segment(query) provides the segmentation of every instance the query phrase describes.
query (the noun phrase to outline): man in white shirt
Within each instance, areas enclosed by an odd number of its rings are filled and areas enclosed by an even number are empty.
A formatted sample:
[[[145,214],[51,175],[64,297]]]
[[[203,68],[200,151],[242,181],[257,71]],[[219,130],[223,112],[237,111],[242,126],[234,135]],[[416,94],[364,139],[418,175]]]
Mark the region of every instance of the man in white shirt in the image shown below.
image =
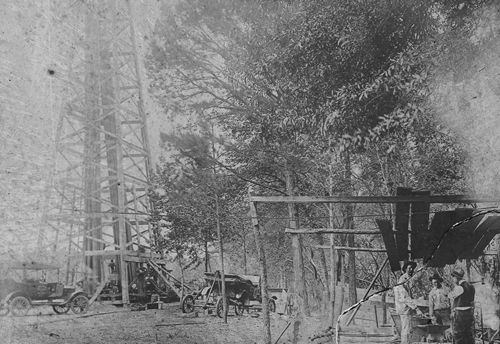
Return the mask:
[[[401,344],[408,344],[410,335],[412,331],[411,324],[411,318],[415,313],[422,314],[422,313],[418,308],[415,301],[412,297],[410,288],[409,281],[417,265],[414,261],[405,261],[402,268],[403,275],[399,278],[398,283],[394,288],[394,292],[396,311],[401,320]]]
[[[429,279],[432,283],[433,287],[428,296],[429,300],[429,315],[432,319],[433,323],[449,325],[450,315],[450,302],[448,296],[447,290],[442,286],[443,280],[438,273],[434,273]]]

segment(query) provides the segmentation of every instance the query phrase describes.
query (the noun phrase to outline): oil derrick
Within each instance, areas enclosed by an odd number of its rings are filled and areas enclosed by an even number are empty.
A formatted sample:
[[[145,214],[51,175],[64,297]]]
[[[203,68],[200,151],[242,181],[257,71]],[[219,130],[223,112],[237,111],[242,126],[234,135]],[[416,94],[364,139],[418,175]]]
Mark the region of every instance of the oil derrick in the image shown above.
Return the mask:
[[[150,205],[148,194],[148,184],[151,162],[141,76],[141,63],[137,45],[132,1],[120,0],[75,1],[55,22],[64,22],[73,32],[75,39],[70,50],[69,66],[64,72],[64,96],[66,100],[62,108],[56,134],[56,158],[50,193],[47,193],[47,210],[44,216],[45,226],[41,227],[38,239],[40,252],[52,254],[53,259],[66,260],[66,283],[72,283],[78,280],[93,278],[104,284],[111,275],[117,275],[121,286],[120,302],[129,303],[128,287],[134,276],[138,263],[144,262],[154,255],[153,235],[147,221]],[[110,268],[112,259],[116,270]]]

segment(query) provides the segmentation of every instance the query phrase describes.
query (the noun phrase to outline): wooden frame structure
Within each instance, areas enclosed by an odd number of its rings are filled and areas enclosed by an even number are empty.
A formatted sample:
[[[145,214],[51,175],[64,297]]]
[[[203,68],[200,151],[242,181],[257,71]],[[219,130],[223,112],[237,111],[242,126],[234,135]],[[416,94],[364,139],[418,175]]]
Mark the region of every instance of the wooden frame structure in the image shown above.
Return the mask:
[[[56,163],[52,178],[52,184],[47,196],[48,204],[38,238],[39,252],[43,254],[64,250],[67,255],[67,280],[86,278],[89,273],[103,283],[106,277],[106,259],[115,259],[121,285],[121,303],[129,303],[128,286],[136,271],[135,263],[145,262],[153,256],[154,236],[147,220],[150,213],[150,203],[148,195],[151,161],[146,116],[144,108],[144,86],[142,80],[142,64],[137,44],[133,5],[132,0],[98,0],[91,2],[74,2],[64,11],[53,7],[52,12],[62,13],[58,19],[69,27],[67,35],[72,37],[74,47],[67,59],[68,66],[62,75],[65,87],[60,88],[64,98],[56,135]]]
[[[290,205],[295,204],[334,203],[344,204],[348,203],[365,204],[371,203],[378,204],[396,204],[406,205],[415,204],[419,205],[442,204],[462,204],[499,202],[497,199],[483,198],[476,198],[463,195],[431,195],[427,192],[418,192],[411,194],[392,196],[338,196],[324,197],[302,196],[250,196],[249,201],[251,205],[251,214],[254,225],[258,228],[258,214],[256,210],[258,203],[270,203]],[[335,325],[334,313],[335,307],[335,293],[337,277],[336,264],[337,250],[381,252],[386,252],[386,249],[380,249],[334,246],[334,234],[351,234],[356,235],[373,234],[375,235],[382,234],[382,232],[373,230],[358,230],[346,228],[298,228],[296,221],[293,221],[291,228],[286,228],[285,232],[294,236],[298,236],[308,234],[331,234],[330,239],[331,245],[327,246],[318,246],[319,249],[329,249],[331,253],[331,281],[330,290],[332,302],[330,311]],[[368,297],[369,293],[383,269],[390,259],[387,258],[381,268],[379,268],[368,289],[362,300]],[[348,320],[347,324],[351,323],[359,307],[356,307]],[[294,266],[294,271],[299,267]]]

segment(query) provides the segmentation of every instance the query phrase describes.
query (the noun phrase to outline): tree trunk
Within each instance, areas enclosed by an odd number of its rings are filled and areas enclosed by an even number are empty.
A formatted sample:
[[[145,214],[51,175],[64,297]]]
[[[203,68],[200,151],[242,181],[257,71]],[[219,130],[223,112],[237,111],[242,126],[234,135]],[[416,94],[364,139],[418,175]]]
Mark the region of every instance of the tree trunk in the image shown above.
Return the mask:
[[[357,285],[356,274],[356,262],[355,251],[350,251],[346,254],[348,254],[349,288],[349,303],[353,304],[357,302],[357,294],[356,289]],[[352,180],[351,161],[349,152],[346,152],[345,155],[344,165],[345,163],[344,177],[346,188],[346,194],[350,196],[353,192],[352,191]],[[350,229],[354,229],[354,224],[353,217],[354,209],[352,204],[347,204],[344,206],[343,221],[343,228]],[[354,247],[355,238],[353,234],[349,234],[347,237],[347,246]]]
[[[217,172],[216,167],[214,164],[212,177],[213,179],[213,188],[215,192],[216,224],[217,235],[219,243],[220,269],[221,285],[221,289],[223,304],[223,315],[224,323],[227,323],[228,304],[228,300],[226,292],[225,276],[224,269],[223,244],[221,229],[220,216],[220,210],[219,197],[218,193],[219,189],[217,179]],[[215,144],[213,139],[211,143],[212,153],[212,159],[216,160],[216,153]],[[212,125],[212,138],[215,137],[214,129]]]
[[[268,290],[266,258],[265,252],[262,241],[262,236],[258,220],[258,216],[256,206],[253,202],[250,202],[250,211],[252,222],[252,226],[255,239],[256,247],[258,252],[259,262],[261,273],[261,286],[262,304],[264,332],[264,344],[271,344],[270,318],[269,313],[269,303]],[[250,189],[249,191],[249,197],[250,195]]]
[[[331,299],[331,295],[329,287],[330,285],[330,280],[328,272],[328,267],[327,265],[325,251],[321,248],[318,253],[319,255],[319,260],[321,267],[322,276],[324,281],[325,288],[322,296],[323,300],[322,301],[323,305],[326,305]],[[321,246],[325,246],[325,242],[322,234],[317,234],[316,236],[318,244]]]
[[[204,243],[205,261],[205,272],[209,272],[210,271],[209,264],[209,257],[208,246],[208,242],[206,238],[205,239]]]
[[[181,274],[181,292],[180,299],[179,308],[182,309],[182,303],[184,296],[184,268],[182,262],[182,255],[177,250],[177,258]]]
[[[308,295],[305,283],[305,277],[304,270],[302,236],[299,234],[294,234],[292,237],[293,263],[294,273],[294,290],[303,300],[303,311],[306,316],[310,316],[310,312],[308,302]],[[288,210],[290,221],[290,228],[297,230],[298,226],[297,210],[295,204],[288,204]],[[290,171],[286,167],[285,172],[287,195],[293,195],[293,183]]]
[[[337,288],[337,283],[340,272],[338,268],[338,262],[341,260],[337,252],[334,247],[335,243],[335,235],[330,233],[329,237],[331,246],[330,253],[331,276],[330,287],[330,318],[332,326],[335,326],[336,320],[339,313],[336,310],[339,306],[337,303],[336,305],[338,295],[336,290]],[[334,171],[333,167],[336,162],[334,151],[330,151],[331,160],[329,166],[329,174],[328,179],[329,183],[328,190],[330,196],[334,196]],[[330,228],[335,228],[334,213],[334,205],[330,203],[327,205],[328,209],[329,218],[329,224],[328,222]],[[342,306],[343,305],[339,305],[341,310]]]
[[[227,319],[228,301],[226,295],[225,275],[224,270],[223,246],[220,221],[219,197],[216,190],[215,198],[216,210],[216,222],[217,232],[219,244],[220,268],[220,272],[221,278],[223,305],[224,323],[227,323]]]
[[[335,235],[330,233],[330,243],[331,247],[330,252],[331,277],[330,284],[330,311],[331,323],[334,327],[339,312],[336,311],[339,305],[336,305],[338,295],[336,291],[338,278],[340,274],[338,269],[340,258],[338,252],[334,249],[335,243]],[[329,228],[335,228],[334,221],[334,217],[333,204],[328,204],[329,218]],[[333,195],[332,185],[333,185],[331,178],[330,180],[330,195]]]
[[[247,272],[247,260],[246,243],[246,235],[243,235],[243,257],[244,273],[246,276]]]

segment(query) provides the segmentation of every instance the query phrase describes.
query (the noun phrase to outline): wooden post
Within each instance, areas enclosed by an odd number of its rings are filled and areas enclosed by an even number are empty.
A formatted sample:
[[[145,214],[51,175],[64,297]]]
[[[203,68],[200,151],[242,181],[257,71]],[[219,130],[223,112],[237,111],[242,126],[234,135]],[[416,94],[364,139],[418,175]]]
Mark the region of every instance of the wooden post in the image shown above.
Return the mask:
[[[136,194],[136,187],[137,186],[133,185],[132,190],[134,209],[134,220],[135,224],[134,229],[136,233],[137,241],[138,246],[141,247],[141,233],[139,225],[139,221],[137,216],[138,212],[138,206]],[[152,247],[150,243],[150,247]]]
[[[352,305],[357,302],[357,290],[356,261],[355,251],[348,251],[348,262],[349,270],[348,268],[349,277],[349,301]],[[344,175],[345,193],[349,196],[351,196],[353,192],[352,171],[350,152],[347,149],[344,153]],[[343,228],[347,228],[351,229],[354,228],[354,207],[352,203],[347,203],[344,208],[343,217]],[[347,246],[354,247],[355,241],[355,236],[352,234],[347,234]]]
[[[226,295],[226,289],[225,278],[224,267],[223,248],[222,233],[221,235],[220,217],[219,202],[218,191],[216,190],[215,198],[216,208],[216,223],[219,246],[220,264],[221,280],[222,290],[223,304],[224,323],[227,323],[228,301]]]
[[[72,221],[71,221],[69,230],[68,243],[68,256],[66,264],[66,268],[65,283],[69,285],[70,264],[71,258],[70,260],[71,255],[73,236],[73,227],[74,222]],[[72,210],[72,214],[76,213],[75,212],[74,209],[75,209],[76,199],[76,190],[73,191],[72,204],[71,202]]]
[[[335,237],[333,233],[329,236],[330,242],[330,253],[331,275],[330,296],[331,298],[330,303],[331,323],[333,328],[335,328],[337,317],[335,310],[336,306],[336,299],[337,295],[336,291],[338,276],[338,264],[337,260],[338,258],[338,254],[334,247],[335,245]],[[337,163],[335,155],[333,151],[330,151],[330,155],[331,159],[328,168],[329,172],[328,177],[328,184],[329,196],[334,196],[334,184],[335,186],[334,177],[334,167]],[[335,228],[334,217],[335,217],[334,210],[334,205],[331,203],[327,204],[328,214],[328,220],[329,228]],[[331,148],[331,142],[329,139],[329,145]]]
[[[223,315],[224,323],[227,323],[228,301],[226,291],[225,275],[224,268],[223,245],[220,220],[220,213],[219,194],[218,196],[219,189],[217,179],[217,171],[216,166],[214,163],[212,176],[213,184],[213,188],[215,191],[216,220],[217,235],[219,243],[220,270],[221,284],[221,289],[223,301]],[[212,138],[211,142],[212,154],[212,159],[216,160],[217,159],[214,139],[215,135],[213,124],[212,126]]]
[[[330,287],[331,283],[330,280],[331,276],[329,275],[326,256],[326,252],[323,250],[319,250],[318,254],[321,268],[322,275],[324,282],[324,286],[322,293],[322,300],[321,304],[322,312],[325,313],[331,300],[331,294],[330,296],[331,291]],[[316,237],[320,246],[324,245],[324,237],[320,234],[315,234]]]
[[[388,324],[388,314],[387,309],[388,311],[387,298],[387,291],[382,294],[383,315],[383,324]],[[386,266],[385,270],[387,273],[385,282],[385,286],[389,286],[390,284],[390,275],[391,271],[390,264],[387,266]]]
[[[302,247],[302,238],[300,234],[294,234],[292,237],[293,263],[294,275],[294,290],[303,300],[303,311],[306,316],[310,316],[310,312],[308,302],[308,295],[305,282],[304,265]],[[298,227],[298,222],[296,206],[297,205],[289,203],[288,206],[288,211],[290,219],[290,228],[295,231]],[[290,172],[287,167],[285,171],[287,194],[292,195],[293,193],[293,184]]]
[[[349,301],[352,305],[357,302],[357,284],[356,267],[355,263],[356,261],[356,257],[355,253],[356,249],[347,249],[350,248],[354,248],[355,238],[354,234],[347,234],[347,246],[349,247],[344,249],[348,252],[348,268],[349,290]],[[353,208],[352,204],[347,204],[345,208],[344,219],[344,228],[354,228],[353,217]]]
[[[337,252],[334,247],[334,237],[333,233],[330,237],[331,248],[330,251],[331,273],[331,283],[330,287],[331,291],[330,293],[331,299],[331,307],[330,311],[331,315],[331,323],[334,328],[336,321],[335,307],[336,289],[337,281],[338,277],[337,270]]]
[[[264,334],[264,344],[271,344],[270,316],[269,315],[269,302],[267,280],[267,272],[265,251],[262,242],[260,227],[258,220],[258,216],[256,207],[255,203],[250,201],[250,213],[255,240],[259,258],[259,262],[261,273],[261,283],[262,305],[263,316]],[[250,195],[250,189],[249,191],[249,197]]]

